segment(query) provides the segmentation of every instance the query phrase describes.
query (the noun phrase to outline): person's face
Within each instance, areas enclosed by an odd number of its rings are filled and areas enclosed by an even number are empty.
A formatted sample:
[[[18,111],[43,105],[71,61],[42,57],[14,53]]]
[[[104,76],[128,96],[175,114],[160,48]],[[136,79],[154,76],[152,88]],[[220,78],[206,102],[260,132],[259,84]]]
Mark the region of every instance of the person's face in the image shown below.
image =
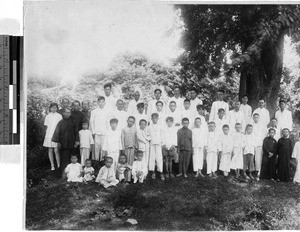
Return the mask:
[[[83,101],[82,104],[82,109],[87,110],[89,110],[89,102],[87,101]]]
[[[205,119],[208,123],[209,119],[209,114],[206,114],[205,117]]]
[[[184,128],[188,128],[189,124],[189,121],[184,121],[183,120],[182,125]]]
[[[238,101],[239,102],[235,102],[235,110],[238,111],[239,111],[240,107],[240,102]]]
[[[227,135],[228,135],[229,129],[230,128],[225,127],[223,128],[222,129],[224,134]]]
[[[197,93],[193,90],[191,92],[190,90],[191,98],[193,100],[197,97]]]
[[[54,113],[57,112],[57,107],[56,106],[53,106],[50,108],[50,112]]]
[[[200,128],[201,124],[201,119],[196,119],[195,122],[195,126],[196,128]]]
[[[157,124],[158,120],[158,117],[153,117],[151,118],[153,123],[153,124]]]
[[[82,125],[83,129],[86,129],[84,130],[88,129],[88,124],[87,123],[83,123]]]
[[[279,102],[281,103],[279,105],[281,110],[284,110],[286,106],[287,105],[283,102]]]
[[[220,102],[221,101],[224,99],[224,93],[222,92],[217,92],[217,98]]]
[[[67,99],[63,99],[62,102],[62,106],[65,107],[69,106],[69,100]]]
[[[111,92],[111,88],[110,87],[106,87],[104,90],[106,96],[110,96]]]
[[[259,100],[258,105],[260,108],[263,108],[265,104],[264,100]]]
[[[86,162],[86,167],[91,167],[92,166],[92,162],[89,160],[87,161]]]
[[[155,98],[158,100],[159,100],[161,96],[161,92],[160,91],[156,91],[154,94]]]
[[[109,168],[112,166],[113,160],[111,159],[107,159],[105,163],[106,167]]]
[[[126,157],[124,156],[120,156],[120,160],[118,161],[122,164],[125,164],[126,162]]]
[[[140,124],[140,129],[144,130],[145,129],[147,125],[146,122],[142,121],[143,122],[140,122],[139,126]]]
[[[218,115],[221,120],[224,116],[225,114],[225,112],[224,111],[220,111],[219,113],[218,111]]]
[[[175,88],[174,91],[174,95],[177,97],[181,96],[180,95],[180,89],[179,88]]]
[[[137,90],[134,94],[134,98],[137,102],[138,101],[140,97],[140,94]]]
[[[142,161],[143,157],[143,154],[142,153],[138,153],[137,155],[137,159],[138,161]]]
[[[123,110],[124,106],[123,101],[117,101],[116,105],[118,110]]]
[[[187,111],[190,107],[190,102],[184,102],[184,107]]]
[[[289,130],[286,130],[286,129],[282,131],[283,137],[287,138],[289,134]]]
[[[101,99],[103,100],[98,101],[98,104],[99,108],[102,108],[100,109],[104,108],[105,104],[105,100]]]
[[[199,108],[201,109],[197,109],[198,114],[200,115],[204,115],[204,113],[205,113],[203,108]]]
[[[211,122],[211,125],[210,123],[208,127],[210,132],[213,132],[214,131],[216,126],[214,125],[216,124],[212,124]]]
[[[174,103],[170,103],[169,107],[172,113],[173,112],[176,110],[176,104]]]
[[[166,123],[168,127],[172,127],[173,123],[174,122],[170,120],[169,119]]]
[[[259,116],[258,115],[254,115],[253,118],[254,122],[257,123],[259,122]]]
[[[110,123],[111,128],[112,130],[116,130],[118,123],[113,122],[115,123]]]
[[[69,119],[71,115],[71,113],[70,109],[65,109],[63,114],[64,116],[64,118]]]
[[[242,98],[242,100],[243,104],[247,104],[248,100],[248,96],[247,98],[246,96]]]
[[[246,134],[251,134],[253,130],[253,127],[247,127],[246,132],[248,133]]]
[[[274,119],[272,119],[271,122],[271,126],[274,127],[277,125],[277,121]]]
[[[241,132],[242,128],[242,126],[240,125],[235,125],[235,129],[237,132]]]
[[[158,103],[157,105],[156,103],[156,108],[158,112],[161,112],[163,107],[164,106],[160,103]]]
[[[94,109],[98,108],[98,104],[95,100],[93,103],[93,109]]]
[[[144,107],[138,107],[137,109],[140,114],[142,114],[144,111]]]
[[[190,100],[191,98],[191,93],[189,92],[186,93],[186,98]]]
[[[269,132],[269,136],[273,138],[275,136],[275,132],[276,131],[272,130]]]
[[[75,111],[79,111],[80,107],[80,106],[78,102],[74,102],[73,105],[73,110]]]
[[[128,120],[127,119],[128,127],[132,127],[134,125],[135,121],[134,119],[130,118]]]
[[[71,159],[71,161],[73,164],[77,162],[77,160],[78,160],[76,156],[72,156]]]

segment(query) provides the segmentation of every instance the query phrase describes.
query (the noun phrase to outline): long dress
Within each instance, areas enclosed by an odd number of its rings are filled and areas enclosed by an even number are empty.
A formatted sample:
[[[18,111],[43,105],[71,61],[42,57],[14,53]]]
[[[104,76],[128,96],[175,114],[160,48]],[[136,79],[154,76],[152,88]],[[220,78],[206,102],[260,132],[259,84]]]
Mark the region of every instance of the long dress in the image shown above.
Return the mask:
[[[278,140],[277,147],[278,162],[277,165],[277,178],[281,181],[288,181],[290,180],[289,169],[290,164],[290,160],[292,153],[292,142],[290,138],[283,138],[283,137]]]
[[[277,143],[275,139],[270,137],[266,137],[263,142],[263,154],[261,171],[260,176],[261,179],[275,179],[276,177],[276,153]],[[269,152],[273,153],[274,154],[273,156],[269,158]]]
[[[297,162],[297,167],[294,178],[293,179],[294,182],[300,183],[300,141],[297,141],[295,145],[293,150],[292,157],[292,158],[296,158]]]

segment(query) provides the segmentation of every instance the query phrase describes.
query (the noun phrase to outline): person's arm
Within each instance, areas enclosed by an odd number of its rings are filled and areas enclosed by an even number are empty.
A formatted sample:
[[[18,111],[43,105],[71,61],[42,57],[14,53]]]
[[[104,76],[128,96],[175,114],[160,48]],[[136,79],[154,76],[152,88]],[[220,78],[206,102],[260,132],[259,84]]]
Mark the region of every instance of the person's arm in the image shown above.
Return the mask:
[[[89,139],[90,145],[94,144],[94,140],[92,134],[93,133],[89,133]]]
[[[125,150],[125,129],[122,129],[121,136],[122,151],[123,150]]]
[[[146,137],[145,139],[142,135],[141,130],[137,130],[137,139],[138,141],[146,144]]]
[[[263,149],[263,154],[268,154],[268,152],[269,152],[267,148],[266,142],[266,140],[267,142],[266,137],[263,142],[262,151]]]
[[[44,125],[47,130],[49,123],[49,117],[47,114],[44,121]]]
[[[91,114],[89,124],[89,129],[91,132],[93,136],[94,134],[94,114],[95,116],[94,112],[95,114],[94,110],[90,112],[92,113]]]
[[[177,150],[179,154],[180,148],[180,130],[178,130],[177,133]]]
[[[212,121],[214,121],[215,110],[215,106],[214,101],[211,108],[211,110],[209,119],[210,123]]]
[[[293,150],[292,154],[292,158],[297,158],[297,152],[298,154],[299,150],[298,146],[299,148],[298,144],[300,143],[297,142],[294,147]]]
[[[56,127],[56,128],[52,137],[52,142],[59,143],[60,143],[59,138],[59,137],[61,130],[61,123],[59,122]]]

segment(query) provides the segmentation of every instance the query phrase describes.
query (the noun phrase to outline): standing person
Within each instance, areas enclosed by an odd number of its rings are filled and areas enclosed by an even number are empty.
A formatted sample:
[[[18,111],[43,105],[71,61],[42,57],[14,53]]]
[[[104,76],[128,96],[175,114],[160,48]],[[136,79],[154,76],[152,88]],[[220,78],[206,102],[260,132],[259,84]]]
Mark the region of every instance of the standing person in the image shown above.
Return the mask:
[[[185,179],[187,176],[187,171],[190,162],[193,149],[192,132],[188,127],[189,125],[189,119],[187,118],[183,118],[182,121],[182,128],[178,130],[177,135],[177,148],[179,155],[179,173],[177,177],[184,175]]]
[[[245,117],[244,113],[240,110],[240,107],[241,105],[239,101],[236,101],[234,104],[234,110],[229,111],[229,118],[228,116],[230,128],[234,128],[236,124],[237,123],[241,124],[243,133],[245,130],[246,123],[245,121]],[[232,132],[234,132],[233,130]]]
[[[90,109],[90,102],[88,100],[84,100],[83,102],[82,100],[82,109],[81,111],[84,116],[84,119],[87,119],[89,122],[91,114]]]
[[[133,116],[129,116],[127,121],[127,125],[126,127],[122,129],[121,136],[122,147],[125,152],[129,165],[132,165],[135,158],[135,149],[139,148],[138,147],[137,138],[137,133],[136,126],[134,126],[135,122],[135,118]]]
[[[170,107],[170,104],[173,100],[176,104],[177,108],[176,111],[177,109],[180,113],[183,110],[184,106],[184,100],[181,96],[181,91],[179,86],[175,86],[173,90],[174,94],[174,96],[169,99],[168,104]]]
[[[156,98],[148,102],[148,106],[147,113],[149,120],[151,117],[152,113],[156,113],[157,110],[156,107],[158,101],[162,102],[163,107],[164,105],[164,103],[162,99],[161,100],[162,90],[160,89],[155,89],[154,92],[154,97]],[[162,108],[162,112],[165,112],[165,110],[166,109]]]
[[[145,112],[145,104],[141,102],[142,103],[138,103],[137,106],[137,112],[134,116],[136,120],[136,123],[135,124],[137,128],[138,128],[140,121],[140,120],[144,119],[142,120],[145,120],[147,125],[148,125],[148,118]]]
[[[58,110],[58,114],[59,112],[63,117],[64,108],[69,107],[70,103],[69,99],[67,98],[63,98],[61,102],[61,108],[62,109]]]
[[[222,126],[223,134],[220,139],[220,155],[221,159],[220,160],[220,164],[219,169],[224,172],[223,173],[224,176],[228,176],[228,174],[230,171],[230,163],[233,150],[233,144],[232,137],[229,133],[229,126],[226,124]]]
[[[182,111],[182,118],[188,118],[189,120],[189,122],[193,122],[195,113],[192,111],[190,105],[191,107],[190,101],[189,99],[185,99],[184,102],[184,109]],[[190,123],[188,128],[191,129],[193,128],[193,123]]]
[[[92,159],[95,160],[100,160],[100,162],[103,158],[103,151],[102,151],[104,139],[107,132],[107,124],[108,112],[106,108],[105,107],[105,103],[106,105],[105,99],[103,96],[99,96],[98,99],[97,103],[99,107],[94,109],[91,113],[90,124],[90,129],[93,135],[94,139],[94,150],[92,154]]]
[[[278,162],[277,163],[277,179],[280,181],[284,181],[288,182],[290,180],[289,169],[290,164],[290,160],[292,153],[293,148],[291,139],[289,137],[289,133],[290,133],[288,128],[284,128],[282,131],[283,137],[278,140],[277,147]]]
[[[81,161],[81,165],[84,166],[86,159],[89,159],[90,153],[90,149],[92,149],[92,145],[94,144],[94,140],[92,134],[90,130],[88,130],[89,124],[87,119],[84,119],[82,125],[82,127],[83,129],[79,131],[80,149]]]
[[[194,116],[193,122],[195,122],[196,117],[197,118],[200,118],[201,122],[201,124],[205,125],[204,121],[205,122],[206,121],[205,118],[205,113],[203,105],[197,105],[196,108],[196,114]],[[193,123],[192,129],[193,128],[195,127],[195,123]],[[208,128],[206,125],[206,129],[208,132]]]
[[[270,121],[270,115],[269,111],[265,108],[265,102],[263,98],[260,98],[258,104],[259,107],[253,112],[253,116],[254,114],[258,114],[260,118],[260,123],[266,128],[268,124]]]
[[[191,104],[191,109],[194,113],[195,115],[197,111],[197,106],[200,105],[204,104],[203,103],[201,99],[196,96],[198,96],[198,92],[196,88],[193,88],[189,91],[191,96],[190,102]]]
[[[80,130],[82,129],[82,123],[84,118],[84,114],[80,111],[80,102],[77,100],[75,100],[72,104],[72,110],[71,117],[74,121],[74,122],[76,125],[79,131]]]
[[[156,109],[155,113],[157,113],[159,117],[159,119],[158,123],[160,126],[161,127],[165,126],[165,123],[166,115],[163,110],[163,102],[161,101],[157,101],[156,104]],[[149,122],[151,121],[149,117]]]
[[[252,172],[255,171],[254,164],[254,137],[252,133],[253,129],[253,126],[250,124],[249,123],[246,127],[245,142],[245,146],[243,154],[243,163],[244,177],[247,179],[254,179]],[[249,173],[249,175],[247,175],[247,170]]]
[[[276,178],[276,151],[277,143],[275,139],[274,138],[275,133],[275,129],[271,128],[269,130],[268,137],[265,138],[263,142],[263,155],[261,171],[260,178],[263,179],[270,179],[275,180]]]
[[[106,104],[105,105],[106,111],[110,113],[111,112],[116,109],[116,105],[117,99],[113,97],[111,91],[112,93],[112,87],[111,83],[108,83],[104,85],[105,99]]]
[[[215,122],[218,117],[218,111],[220,108],[224,109],[225,115],[225,119],[227,119],[229,110],[228,102],[227,104],[224,100],[224,90],[220,89],[217,93],[217,101],[214,101],[211,108],[210,117],[209,121],[213,121]]]
[[[195,177],[201,176],[204,177],[202,173],[201,172],[203,168],[204,152],[204,147],[207,146],[207,134],[208,130],[205,121],[203,123],[200,117],[196,117],[195,120],[195,126],[192,130],[193,151],[193,168],[196,173]]]
[[[279,105],[280,109],[275,113],[275,117],[278,121],[279,133],[281,137],[282,131],[285,127],[291,131],[292,131],[293,120],[292,119],[292,112],[287,109],[286,108],[286,104],[285,100],[281,99],[279,102]]]
[[[157,170],[160,174],[161,180],[164,182],[165,178],[163,174],[163,162],[162,151],[163,135],[163,131],[162,127],[158,124],[159,117],[158,113],[152,113],[151,118],[152,122],[148,128],[151,140],[150,143],[150,148],[149,165],[149,169],[152,173],[152,179],[156,179],[155,168],[155,162],[157,166]]]
[[[51,165],[51,171],[55,170],[54,155],[53,153],[55,153],[56,162],[57,164],[57,168],[61,167],[60,166],[60,156],[58,147],[58,143],[52,142],[52,137],[58,123],[62,118],[61,114],[57,113],[58,107],[59,106],[55,103],[51,103],[49,109],[49,114],[45,116],[44,126],[46,126],[46,132],[44,140],[43,146],[48,148],[48,155]]]
[[[209,122],[208,129],[209,127],[209,130],[207,138],[207,144],[206,148],[207,154],[206,160],[207,158],[207,173],[209,176],[210,177],[217,177],[216,173],[215,172],[217,171],[218,159],[219,146],[218,146],[220,142],[219,141],[219,135],[215,130],[216,126],[214,122]]]
[[[297,141],[295,144],[292,155],[292,158],[295,158],[297,161],[297,166],[295,174],[293,180],[294,183],[298,183],[299,185],[300,181],[300,141]],[[300,137],[300,134],[299,135]]]
[[[78,146],[79,144],[79,135],[78,130],[75,124],[71,118],[71,109],[67,107],[68,108],[64,108],[63,119],[59,121],[57,125],[52,138],[52,142],[59,143],[60,143],[61,149],[61,160],[60,158],[61,164],[60,166],[61,168],[62,173],[68,164],[71,157],[71,155]]]
[[[245,95],[243,95],[242,99],[242,103],[240,107],[240,109],[244,114],[245,122],[247,126],[251,121],[252,117],[252,108],[249,104],[248,106],[248,97],[245,93]]]
[[[127,110],[128,116],[134,116],[138,113],[137,106],[140,103],[142,103],[142,100],[140,98],[140,93],[139,91],[135,91],[133,96],[134,98],[129,102]]]
[[[147,168],[148,170],[149,164],[150,146],[151,136],[150,138],[150,133],[147,127],[147,122],[145,119],[141,119],[139,122],[139,128],[137,128],[137,134],[138,146],[139,150],[143,152],[143,159],[145,162]]]
[[[171,101],[170,103],[169,101],[169,110],[167,114],[166,113],[167,117],[172,117],[174,121],[174,126],[176,126],[178,128],[181,124],[182,115],[180,111],[177,109],[177,105],[175,101]]]
[[[222,129],[224,125],[228,125],[229,123],[230,122],[226,119],[225,114],[225,110],[223,108],[219,108],[221,109],[218,109],[218,117],[216,118],[215,119],[216,131],[221,135],[223,134],[223,130]]]
[[[122,131],[122,129],[126,127],[127,125],[128,114],[124,109],[124,103],[122,99],[118,99],[116,104],[117,108],[117,109],[111,112],[108,117],[108,123],[110,119],[116,118],[118,120],[117,129],[117,130]]]
[[[236,178],[239,178],[240,174],[240,170],[244,169],[243,168],[243,150],[245,146],[245,136],[242,132],[242,126],[240,123],[236,123],[235,126],[235,131],[232,136],[233,142],[233,156],[230,163],[230,168],[235,170],[236,172]]]

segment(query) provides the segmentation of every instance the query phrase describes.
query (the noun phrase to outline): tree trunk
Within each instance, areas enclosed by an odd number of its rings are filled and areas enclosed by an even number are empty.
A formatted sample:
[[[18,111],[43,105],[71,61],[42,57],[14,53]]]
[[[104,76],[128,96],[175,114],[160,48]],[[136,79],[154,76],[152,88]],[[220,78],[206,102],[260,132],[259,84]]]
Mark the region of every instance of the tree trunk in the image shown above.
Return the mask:
[[[266,41],[262,47],[261,52],[251,56],[251,63],[243,64],[242,67],[240,79],[240,86],[239,95],[240,99],[244,94],[247,94],[249,99],[249,105],[252,107],[253,111],[258,107],[258,102],[259,98],[263,97],[266,102],[266,108],[269,110],[271,118],[274,117],[277,106],[278,95],[280,88],[280,83],[282,74],[283,58],[283,50],[284,34],[282,33],[279,37],[276,42]]]

